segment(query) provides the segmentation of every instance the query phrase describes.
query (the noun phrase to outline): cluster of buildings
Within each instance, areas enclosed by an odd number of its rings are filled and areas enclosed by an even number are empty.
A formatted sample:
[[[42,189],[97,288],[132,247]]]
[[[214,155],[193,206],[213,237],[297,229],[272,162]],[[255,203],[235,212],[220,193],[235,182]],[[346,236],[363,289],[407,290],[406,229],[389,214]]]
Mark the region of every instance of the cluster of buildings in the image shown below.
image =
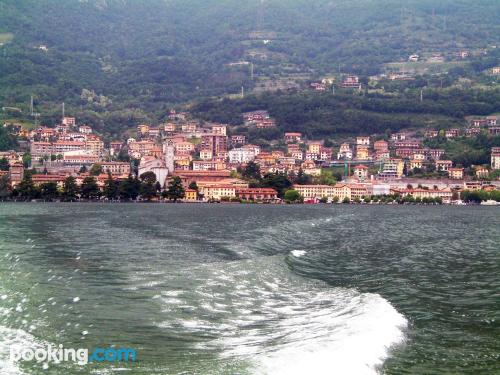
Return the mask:
[[[116,180],[122,180],[135,173],[139,176],[152,171],[161,187],[165,189],[173,176],[179,177],[186,190],[186,200],[214,200],[229,199],[275,201],[278,193],[273,189],[251,188],[246,180],[239,178],[238,172],[252,162],[259,166],[261,174],[280,173],[290,176],[307,175],[313,181],[318,181],[326,167],[338,166],[344,169],[344,179],[335,185],[296,185],[295,187],[305,199],[353,199],[365,196],[393,194],[397,189],[400,195],[411,194],[447,199],[451,197],[451,185],[464,183],[464,169],[443,158],[444,150],[423,147],[423,139],[409,133],[398,132],[385,139],[359,136],[334,148],[326,145],[324,141],[309,141],[299,132],[286,132],[275,147],[264,149],[259,145],[248,143],[245,135],[230,133],[227,125],[218,123],[205,123],[191,119],[188,113],[171,111],[166,122],[158,125],[139,124],[133,137],[123,140],[105,141],[87,125],[77,123],[75,118],[65,116],[55,128],[42,126],[31,131],[14,127],[19,135],[28,140],[26,146],[31,156],[31,167],[42,173],[33,175],[34,183],[55,182],[61,186],[67,176],[74,176],[80,183],[94,166],[99,165],[101,172],[96,178],[98,185],[102,187],[109,174]],[[438,171],[441,177],[447,177],[447,184],[437,189],[433,187],[409,192],[404,178],[422,170]],[[13,187],[23,179],[23,153],[10,151],[0,153],[0,158],[6,158],[10,166],[9,175]],[[245,125],[260,128],[276,127],[276,123],[265,110],[243,113]],[[468,118],[468,128],[496,129],[497,119],[494,115],[482,118]],[[444,131],[428,130],[424,137],[432,138],[441,135],[451,138],[463,134],[458,128]],[[491,170],[500,170],[500,148],[492,148],[491,153]],[[479,179],[488,179],[490,170],[479,165],[474,171]],[[195,182],[198,190],[189,189]]]
[[[341,88],[356,89],[361,90],[362,85],[358,76],[353,74],[345,75],[341,81],[339,81],[339,85]],[[318,82],[314,82],[310,83],[310,88],[316,91],[321,92],[327,91],[328,87],[333,85],[335,80],[334,78],[326,78]]]
[[[482,133],[486,133],[493,136],[500,134],[500,126],[498,125],[498,121],[497,116],[485,116],[481,117],[466,117],[467,125],[464,129],[457,128],[453,128],[445,130],[436,130],[430,129],[425,132],[425,136],[428,138],[435,138],[439,136],[442,136],[448,139],[465,136],[466,137],[470,137],[475,136]]]
[[[411,195],[415,198],[439,198],[445,203],[450,203],[453,195],[453,191],[451,187],[447,186],[442,187],[421,185],[417,188],[409,187],[400,183],[391,184],[387,183],[371,181],[371,182],[338,183],[333,186],[325,185],[294,185],[293,188],[299,192],[306,202],[316,202],[324,198],[328,202],[336,201],[341,202],[346,200],[351,201],[364,199],[365,197],[391,195],[399,195],[403,197],[407,195]]]
[[[435,199],[439,198],[444,203],[450,203],[459,196],[462,191],[469,191],[482,190],[486,191],[497,190],[500,186],[494,185],[487,181],[458,181],[449,183],[445,181],[431,181],[427,180],[411,181],[407,180],[381,181],[373,180],[365,182],[351,180],[351,182],[341,182],[332,186],[328,185],[294,185],[293,189],[297,190],[304,199],[305,203],[314,203],[323,200],[327,202],[337,202],[361,200],[375,196],[398,196],[403,197],[410,196],[421,199],[428,198]],[[417,186],[412,185],[418,182]]]
[[[276,123],[274,119],[270,117],[269,112],[262,110],[247,112],[243,114],[244,122],[246,126],[254,126],[259,129],[262,129],[276,127]]]

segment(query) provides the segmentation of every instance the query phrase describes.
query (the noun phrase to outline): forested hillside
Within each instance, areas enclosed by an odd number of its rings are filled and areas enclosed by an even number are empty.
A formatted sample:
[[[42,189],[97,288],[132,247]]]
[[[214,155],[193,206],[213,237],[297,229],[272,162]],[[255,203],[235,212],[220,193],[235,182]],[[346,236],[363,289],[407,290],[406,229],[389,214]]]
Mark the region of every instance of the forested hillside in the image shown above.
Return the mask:
[[[42,113],[42,121],[51,123],[58,108],[54,105],[65,101],[69,112],[115,133],[122,127],[135,125],[139,121],[160,120],[172,105],[199,98],[237,93],[243,85],[249,90],[263,77],[316,76],[338,71],[369,75],[378,73],[386,62],[405,61],[411,53],[441,52],[452,53],[464,48],[473,49],[489,48],[500,43],[499,6],[498,0],[444,0],[439,2],[428,0],[264,0],[79,0],[0,0],[0,105],[18,107],[26,114],[31,94],[35,99],[36,110]],[[250,65],[240,62],[254,63],[254,80],[250,74]]]
[[[270,94],[249,97],[236,100],[204,100],[191,108],[192,113],[205,120],[223,122],[238,126],[243,124],[241,113],[261,109],[267,110],[277,120],[277,128],[265,129],[238,129],[238,133],[246,132],[251,140],[259,140],[261,144],[267,140],[279,138],[285,131],[298,131],[313,139],[336,138],[349,135],[364,134],[380,134],[397,131],[407,128],[417,129],[434,128],[443,129],[463,125],[465,114],[485,115],[500,111],[500,89],[488,91],[456,90],[428,90],[422,102],[417,92],[409,91],[396,97],[374,93],[368,94],[339,93],[332,95],[328,93],[320,94],[313,92]]]

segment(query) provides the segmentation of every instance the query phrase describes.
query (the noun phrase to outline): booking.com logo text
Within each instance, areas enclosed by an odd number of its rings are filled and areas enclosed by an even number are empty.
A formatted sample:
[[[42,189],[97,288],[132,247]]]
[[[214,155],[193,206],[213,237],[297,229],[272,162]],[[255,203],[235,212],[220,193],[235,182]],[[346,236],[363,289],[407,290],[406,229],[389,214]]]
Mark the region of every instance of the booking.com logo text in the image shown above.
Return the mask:
[[[96,362],[100,363],[105,362],[135,362],[138,358],[135,350],[131,348],[96,348],[89,353],[89,349],[83,349],[65,348],[62,344],[55,346],[50,344],[45,347],[29,348],[18,346],[10,346],[10,362],[27,361],[34,361],[47,365],[51,363],[57,364],[63,362],[73,362],[81,366]]]

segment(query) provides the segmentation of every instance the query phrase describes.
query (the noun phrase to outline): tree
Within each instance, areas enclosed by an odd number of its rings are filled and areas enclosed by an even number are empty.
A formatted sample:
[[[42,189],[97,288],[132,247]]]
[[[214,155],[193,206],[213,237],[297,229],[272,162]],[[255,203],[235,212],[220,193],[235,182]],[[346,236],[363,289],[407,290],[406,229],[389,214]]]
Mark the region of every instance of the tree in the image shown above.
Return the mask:
[[[0,177],[0,199],[3,199],[1,200],[8,198],[11,194],[11,190],[10,188],[9,177],[6,175]]]
[[[84,165],[80,168],[79,173],[86,173],[87,171],[87,167]]]
[[[321,172],[321,174],[319,178],[319,183],[323,185],[328,185],[332,186],[335,185],[336,181],[336,179],[334,176],[332,171],[327,169],[322,169]]]
[[[96,180],[93,176],[91,176],[84,178],[84,179],[81,186],[81,194],[83,198],[90,199],[94,199],[99,197],[100,193]]]
[[[306,185],[311,183],[311,177],[308,175],[304,173],[302,169],[299,169],[299,171],[296,178],[296,183],[300,185]]]
[[[47,182],[40,185],[41,196],[44,200],[48,201],[52,201],[52,200],[57,198],[59,193],[57,183],[53,182]]]
[[[158,194],[159,193],[160,193],[162,189],[161,185],[157,180],[154,186],[155,186],[155,189]]]
[[[471,203],[479,203],[484,200],[487,200],[487,192],[479,191],[475,191],[465,190],[461,192],[461,197],[463,201]]]
[[[329,148],[333,147],[334,146],[333,142],[329,139],[328,138],[324,140],[323,146]]]
[[[347,197],[345,197],[342,202],[342,203],[346,204],[350,203],[350,199]]]
[[[269,173],[264,176],[261,182],[261,187],[267,187],[275,189],[278,193],[278,197],[283,198],[286,190],[290,189],[292,185],[291,181],[290,181],[285,174],[279,173]]]
[[[189,189],[198,191],[199,189],[197,183],[194,181],[190,183],[188,187]]]
[[[13,131],[11,126],[3,126],[1,127],[0,128],[0,151],[10,150],[15,148],[18,145],[17,141],[16,136],[12,134]]]
[[[151,171],[147,171],[149,172],[144,172],[144,173],[140,175],[140,180],[145,183],[149,183],[154,184],[157,180],[155,173]]]
[[[339,201],[339,197],[338,196],[334,196],[332,200],[333,203],[338,203]]]
[[[260,180],[261,176],[260,170],[260,166],[251,160],[246,166],[242,172],[242,176],[247,179],[249,179]]]
[[[489,192],[490,197],[488,197],[492,200],[495,200],[496,202],[500,202],[500,190],[493,190]]]
[[[89,172],[91,176],[96,176],[100,175],[103,171],[103,169],[101,165],[97,163],[95,164],[93,164]]]
[[[156,196],[157,192],[157,191],[154,185],[151,181],[147,181],[142,183],[140,189],[140,196],[144,199],[148,200],[149,201],[154,197]]]
[[[173,179],[169,182],[168,189],[161,195],[164,197],[174,201],[175,202],[179,199],[183,199],[185,195],[185,191],[180,178],[176,176],[172,178]]]
[[[10,166],[8,161],[7,158],[4,157],[0,159],[0,171],[8,171]]]
[[[29,200],[38,198],[39,194],[39,190],[34,184],[32,180],[31,174],[25,174],[23,180],[17,185],[16,189],[20,198],[24,200]]]
[[[78,186],[77,186],[75,178],[72,176],[68,176],[64,181],[63,185],[62,194],[64,200],[67,201],[72,201],[76,199],[79,192]]]
[[[292,203],[297,202],[301,200],[301,196],[299,192],[296,190],[290,189],[286,191],[284,195],[284,200],[288,203]]]
[[[111,172],[108,171],[108,176],[104,183],[103,191],[103,195],[108,199],[112,200],[118,198],[119,188],[117,183],[113,178]]]
[[[135,200],[139,196],[141,183],[140,182],[137,178],[135,178],[131,175],[129,175],[127,179],[121,182],[119,186],[119,195],[121,199],[128,200]]]
[[[31,160],[32,160],[30,153],[29,154],[28,152],[24,154],[22,158],[24,168],[29,168],[31,164]]]

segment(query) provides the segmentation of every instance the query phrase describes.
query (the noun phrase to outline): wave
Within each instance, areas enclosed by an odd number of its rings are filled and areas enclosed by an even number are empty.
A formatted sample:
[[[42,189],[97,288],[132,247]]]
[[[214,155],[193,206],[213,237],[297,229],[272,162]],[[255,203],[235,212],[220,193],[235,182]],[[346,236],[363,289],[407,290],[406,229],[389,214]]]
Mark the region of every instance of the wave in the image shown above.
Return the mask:
[[[168,320],[157,323],[157,327],[208,338],[197,343],[194,349],[219,353],[222,362],[245,361],[249,373],[274,375],[311,373],[316,375],[338,373],[361,374],[374,374],[388,356],[391,346],[403,342],[405,326],[409,323],[392,305],[378,294],[360,293],[353,289],[332,287],[324,283],[305,279],[290,272],[282,261],[283,257],[266,257],[247,261],[226,263],[192,270],[191,288],[175,295],[175,302],[170,295],[158,299],[165,304],[163,311],[169,311]]]
[[[391,304],[377,294],[362,294],[354,298],[344,307],[345,313],[339,314],[337,309],[329,306],[308,312],[302,315],[289,317],[278,325],[294,339],[271,352],[257,355],[255,359],[257,363],[255,374],[289,375],[310,373],[318,375],[325,374],[353,374],[362,375],[375,374],[384,361],[388,357],[391,346],[400,343],[404,340],[404,329],[407,325],[407,320],[393,308]],[[344,299],[346,292],[340,290],[335,293],[329,293],[312,298],[320,303],[325,298]],[[287,326],[293,322],[293,328],[287,331]]]
[[[2,326],[0,326],[0,373],[3,375],[21,375],[25,373],[19,368],[19,364],[10,360],[10,350],[12,347],[31,348],[37,348],[40,344],[31,334],[20,329],[14,329]]]

